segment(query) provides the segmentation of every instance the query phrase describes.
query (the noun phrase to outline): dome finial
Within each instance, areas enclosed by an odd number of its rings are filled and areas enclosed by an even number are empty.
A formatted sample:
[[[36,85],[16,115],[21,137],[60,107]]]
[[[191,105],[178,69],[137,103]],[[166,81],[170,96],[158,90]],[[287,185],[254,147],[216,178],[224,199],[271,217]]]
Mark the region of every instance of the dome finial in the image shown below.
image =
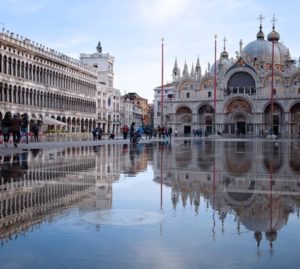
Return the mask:
[[[275,16],[275,14],[273,14],[273,17],[271,21],[273,25],[272,28],[272,32],[268,34],[268,41],[272,41],[273,43],[273,41],[278,42],[280,38],[280,37],[279,33],[275,31],[275,24],[277,20]]]
[[[260,23],[260,27],[259,27],[260,29],[258,33],[257,34],[257,39],[260,40],[264,40],[264,33],[262,31],[262,22],[264,18],[262,14],[260,14],[258,18],[258,19]]]
[[[227,40],[225,36],[224,37],[223,41],[224,43],[224,47],[223,48],[225,52],[226,50],[226,42]]]
[[[226,59],[224,58],[228,59],[228,55],[229,56],[226,50],[226,42],[227,40],[225,36],[224,35],[223,43],[224,41],[223,52],[221,52],[221,59]]]
[[[275,29],[275,24],[277,20],[275,16],[275,15],[274,13],[271,21],[273,25],[272,27],[274,31]]]

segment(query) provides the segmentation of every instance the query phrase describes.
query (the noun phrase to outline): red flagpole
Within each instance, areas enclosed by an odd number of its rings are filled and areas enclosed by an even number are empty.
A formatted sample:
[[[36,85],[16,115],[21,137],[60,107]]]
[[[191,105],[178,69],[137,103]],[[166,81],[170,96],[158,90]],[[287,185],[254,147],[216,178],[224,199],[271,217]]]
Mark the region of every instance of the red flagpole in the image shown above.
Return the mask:
[[[273,21],[272,34],[271,32],[272,42],[272,64],[271,73],[272,71],[271,78],[271,134],[272,136],[274,131],[273,128],[273,122],[274,104],[274,47],[275,29],[275,25],[276,19],[274,14],[273,13],[272,23]]]
[[[164,123],[163,106],[164,89],[164,45],[163,41],[164,43],[164,38],[162,38],[161,41],[162,41],[161,50],[161,127],[163,127]]]
[[[214,129],[213,131],[215,135],[216,132],[216,76],[217,60],[216,61],[217,53],[217,35],[215,35],[215,52],[214,59],[215,57],[214,61],[215,65],[214,63]]]

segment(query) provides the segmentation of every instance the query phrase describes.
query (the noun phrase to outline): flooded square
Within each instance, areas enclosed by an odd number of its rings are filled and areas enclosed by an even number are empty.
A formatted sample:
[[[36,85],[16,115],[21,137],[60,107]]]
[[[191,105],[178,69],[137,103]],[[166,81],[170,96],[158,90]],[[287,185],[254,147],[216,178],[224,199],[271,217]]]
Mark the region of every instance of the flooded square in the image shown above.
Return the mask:
[[[24,149],[18,153],[0,155],[0,250],[1,268],[194,268],[298,268],[300,237],[299,233],[300,179],[300,143],[296,140],[240,140],[180,139],[169,143],[157,142],[134,145],[124,144],[108,144],[97,146],[83,146],[64,148]]]

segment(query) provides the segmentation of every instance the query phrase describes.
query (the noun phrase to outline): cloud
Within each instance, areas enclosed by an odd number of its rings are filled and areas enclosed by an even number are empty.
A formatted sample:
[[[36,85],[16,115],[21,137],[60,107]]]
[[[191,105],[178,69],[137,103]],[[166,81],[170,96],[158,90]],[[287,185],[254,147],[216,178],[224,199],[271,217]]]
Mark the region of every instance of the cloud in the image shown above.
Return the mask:
[[[142,22],[149,25],[157,25],[162,24],[175,17],[183,12],[189,0],[154,0],[150,1],[146,0],[139,0],[137,3],[137,7],[139,16],[138,16],[141,21]]]

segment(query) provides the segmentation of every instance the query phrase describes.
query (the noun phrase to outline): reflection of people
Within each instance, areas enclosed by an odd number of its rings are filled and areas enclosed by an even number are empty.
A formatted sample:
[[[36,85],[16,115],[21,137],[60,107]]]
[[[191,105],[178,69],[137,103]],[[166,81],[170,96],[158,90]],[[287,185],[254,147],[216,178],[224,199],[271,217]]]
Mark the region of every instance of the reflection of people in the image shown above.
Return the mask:
[[[20,156],[17,154],[12,157],[12,161],[11,158],[11,156],[4,156],[3,161],[0,172],[0,177],[3,178],[4,182],[3,180],[4,183],[11,182],[11,180],[16,181],[19,179],[21,179],[23,176],[24,172],[21,171],[20,162]]]
[[[133,142],[135,130],[135,122],[132,122],[131,126],[130,127],[130,142]]]
[[[29,152],[25,151],[21,153],[20,156],[20,162],[21,160],[20,166],[22,170],[27,170],[28,168],[28,153]]]

